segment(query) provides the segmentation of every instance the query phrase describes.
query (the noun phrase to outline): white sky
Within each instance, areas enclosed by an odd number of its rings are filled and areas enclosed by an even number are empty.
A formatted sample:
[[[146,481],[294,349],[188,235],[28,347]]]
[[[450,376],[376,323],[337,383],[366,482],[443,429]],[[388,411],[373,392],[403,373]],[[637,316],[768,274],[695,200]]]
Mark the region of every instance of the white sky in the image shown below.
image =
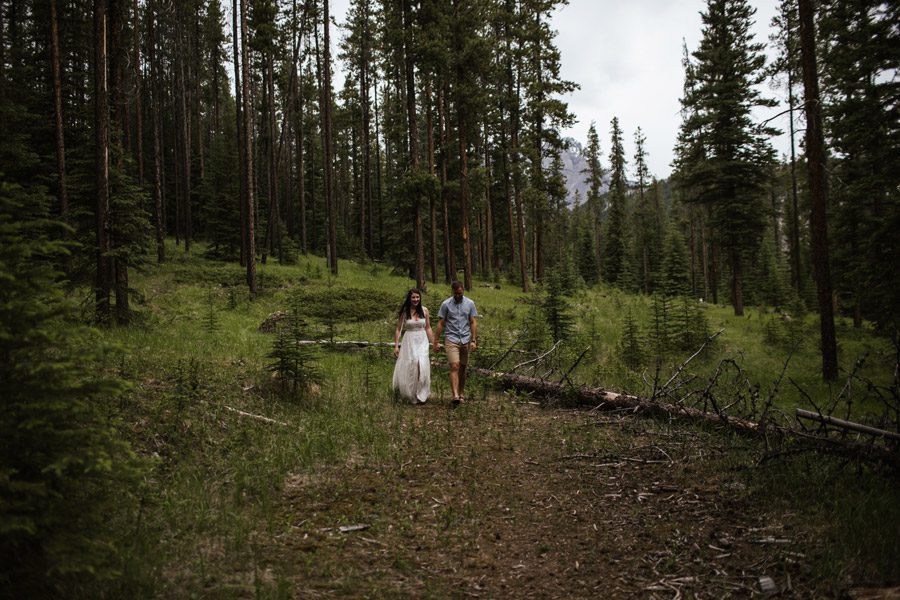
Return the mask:
[[[706,7],[705,0],[570,0],[568,5],[554,12],[552,24],[557,33],[556,43],[561,53],[562,77],[580,84],[581,88],[565,98],[577,122],[562,133],[585,144],[590,123],[594,120],[599,135],[604,164],[609,150],[610,119],[616,116],[625,135],[625,148],[630,165],[632,161],[634,132],[639,125],[646,138],[647,161],[652,175],[662,179],[670,174],[672,153],[680,124],[679,103],[683,87],[682,40],[686,42],[690,53],[697,48],[701,35],[700,11]],[[768,44],[769,26],[776,9],[776,0],[750,0],[757,9],[755,31],[756,41]],[[344,23],[350,0],[331,0],[331,13],[338,23]],[[786,135],[772,141],[780,155],[787,152]],[[773,107],[756,116],[761,121],[782,112],[782,107]],[[772,125],[787,130],[787,117],[783,116],[773,120]],[[766,96],[780,98],[780,93],[766,88]],[[341,34],[336,32],[332,39],[339,38]]]
[[[567,98],[570,110],[579,121],[564,134],[585,143],[590,122],[595,121],[604,158],[609,150],[609,130],[612,117],[617,116],[626,139],[626,153],[632,163],[634,131],[640,126],[645,136],[650,172],[658,178],[670,175],[672,153],[680,124],[680,100],[683,88],[682,43],[686,41],[689,53],[697,49],[701,35],[701,12],[707,4],[702,0],[571,0],[554,14],[553,24],[558,33],[556,41],[561,54],[562,77],[580,84],[581,88]],[[776,10],[776,0],[750,0],[756,8],[755,41],[768,44],[769,25]],[[784,109],[775,106],[756,116],[760,120],[771,118]],[[773,142],[779,154],[786,152],[787,143],[783,136]],[[772,126],[787,130],[787,115],[772,120]],[[779,98],[781,93],[767,88],[763,91],[767,96]]]

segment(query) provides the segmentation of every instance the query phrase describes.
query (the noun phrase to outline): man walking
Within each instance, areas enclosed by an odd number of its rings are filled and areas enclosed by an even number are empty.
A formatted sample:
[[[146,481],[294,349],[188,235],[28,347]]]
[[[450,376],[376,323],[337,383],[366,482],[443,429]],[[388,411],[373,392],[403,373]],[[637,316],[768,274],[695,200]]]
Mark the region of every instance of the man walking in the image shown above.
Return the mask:
[[[456,406],[465,401],[464,390],[466,378],[466,368],[469,353],[476,350],[477,331],[476,320],[478,315],[475,304],[470,298],[465,297],[463,283],[454,280],[451,284],[453,295],[441,304],[438,314],[439,320],[436,333],[433,339],[433,349],[437,353],[439,340],[446,327],[445,348],[450,368],[450,379],[452,395],[452,405]]]

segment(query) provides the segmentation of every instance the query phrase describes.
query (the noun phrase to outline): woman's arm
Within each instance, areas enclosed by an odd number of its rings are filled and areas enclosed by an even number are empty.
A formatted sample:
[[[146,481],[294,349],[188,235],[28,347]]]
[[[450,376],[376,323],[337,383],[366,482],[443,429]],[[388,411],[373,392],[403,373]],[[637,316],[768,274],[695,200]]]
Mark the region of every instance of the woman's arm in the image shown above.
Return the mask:
[[[435,338],[430,324],[430,314],[427,308],[423,307],[423,309],[425,316],[425,329],[428,340],[430,344],[433,344]]]
[[[395,338],[394,343],[395,341],[394,352],[395,358],[399,356],[399,349],[400,351],[399,345],[403,322],[403,317],[399,317],[397,323],[395,331]]]

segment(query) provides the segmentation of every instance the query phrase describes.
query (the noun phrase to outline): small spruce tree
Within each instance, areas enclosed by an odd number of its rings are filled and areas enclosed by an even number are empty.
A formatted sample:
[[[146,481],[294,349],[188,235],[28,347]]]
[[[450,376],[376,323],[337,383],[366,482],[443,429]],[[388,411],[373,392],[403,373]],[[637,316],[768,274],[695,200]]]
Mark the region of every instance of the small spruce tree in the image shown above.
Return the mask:
[[[619,355],[625,365],[632,369],[636,369],[643,362],[643,350],[639,332],[639,327],[630,309],[626,313],[623,328],[622,336],[619,345]]]

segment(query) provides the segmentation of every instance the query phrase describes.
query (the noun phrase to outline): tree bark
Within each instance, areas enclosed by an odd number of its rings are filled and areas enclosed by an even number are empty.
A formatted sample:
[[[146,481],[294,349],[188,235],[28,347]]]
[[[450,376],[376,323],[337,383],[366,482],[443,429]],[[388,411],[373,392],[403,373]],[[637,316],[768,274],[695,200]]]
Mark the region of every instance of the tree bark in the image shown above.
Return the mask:
[[[156,36],[156,23],[158,19],[158,5],[154,2],[152,10],[149,14],[148,21],[148,47],[151,78],[151,109],[154,167],[154,185],[153,189],[157,259],[158,263],[165,263],[165,220],[163,207],[162,178],[162,156],[160,136],[160,94],[159,67],[156,56],[157,41]]]
[[[96,171],[95,176],[96,189],[95,228],[97,246],[96,252],[95,305],[97,321],[104,324],[110,321],[111,263],[109,256],[110,247],[109,230],[109,114],[107,76],[107,38],[106,33],[107,23],[106,0],[94,0],[94,101],[95,105],[94,126]]]
[[[799,0],[798,7],[800,23],[801,57],[803,72],[805,109],[807,118],[806,141],[807,163],[811,201],[811,225],[813,266],[816,280],[820,319],[820,329],[823,379],[831,381],[837,377],[837,355],[829,261],[829,254],[827,234],[827,184],[825,170],[824,136],[823,132],[816,58],[814,19],[814,11],[812,0]]]
[[[244,157],[244,190],[247,246],[247,282],[250,294],[255,295],[257,291],[255,256],[254,207],[252,121],[250,108],[248,27],[247,22],[247,0],[241,0],[241,63],[242,73],[241,80],[243,109],[242,114]]]
[[[464,261],[464,286],[466,290],[470,290],[472,285],[472,255],[469,220],[469,197],[468,154],[468,140],[467,125],[464,112],[457,107],[459,126],[458,136],[459,156],[461,165],[460,182],[460,200],[461,226]]]
[[[143,123],[143,112],[142,95],[143,85],[141,67],[140,42],[140,24],[138,0],[133,0],[133,62],[134,88],[133,92],[135,105],[136,131],[134,142],[138,172],[138,185],[143,188],[144,182]]]
[[[429,77],[426,83],[425,95],[427,107],[427,136],[429,173],[433,180],[435,176],[435,156],[434,133],[434,125],[432,99],[432,77]],[[432,283],[437,283],[437,231],[438,227],[437,216],[437,203],[434,194],[430,194],[429,200],[431,229],[430,244],[430,270]]]
[[[731,284],[732,300],[735,316],[743,316],[742,277],[742,262],[740,254],[735,243],[732,243],[730,253],[731,275],[732,279]]]
[[[323,131],[324,135],[323,152],[324,172],[328,236],[328,263],[332,275],[338,275],[338,266],[336,240],[336,223],[334,189],[334,181],[332,152],[333,136],[332,131],[331,66],[329,0],[323,0],[323,72],[322,109],[324,124]]]
[[[275,150],[275,132],[274,69],[271,49],[266,58],[267,86],[267,121],[268,137],[267,157],[268,189],[268,207],[266,241],[263,256],[263,264],[267,255],[272,253],[274,243],[280,246],[280,218],[278,200],[278,179]]]
[[[57,185],[60,214],[62,220],[68,223],[68,201],[66,179],[65,141],[62,103],[58,20],[56,0],[50,0],[51,36],[51,65],[53,81],[57,170]]]
[[[508,68],[509,86],[509,93],[513,103],[511,114],[511,133],[512,177],[514,199],[516,211],[520,275],[523,293],[529,292],[528,263],[528,254],[526,250],[526,241],[524,219],[524,211],[522,195],[522,171],[519,145],[521,82],[521,75],[520,66],[517,60],[515,76],[511,64]]]
[[[441,194],[443,213],[444,252],[445,262],[445,274],[446,284],[456,279],[456,271],[455,258],[450,231],[449,191],[447,187],[448,180],[447,176],[449,156],[449,124],[447,116],[446,81],[442,80],[438,96],[439,127],[441,138]]]
[[[402,11],[404,35],[404,62],[406,103],[408,126],[410,172],[418,188],[420,163],[419,159],[416,99],[414,69],[413,42],[413,26],[409,0],[402,0]],[[420,289],[425,288],[424,245],[421,209],[421,194],[417,188],[413,199],[414,209],[413,223],[415,246],[415,272],[416,286]]]

